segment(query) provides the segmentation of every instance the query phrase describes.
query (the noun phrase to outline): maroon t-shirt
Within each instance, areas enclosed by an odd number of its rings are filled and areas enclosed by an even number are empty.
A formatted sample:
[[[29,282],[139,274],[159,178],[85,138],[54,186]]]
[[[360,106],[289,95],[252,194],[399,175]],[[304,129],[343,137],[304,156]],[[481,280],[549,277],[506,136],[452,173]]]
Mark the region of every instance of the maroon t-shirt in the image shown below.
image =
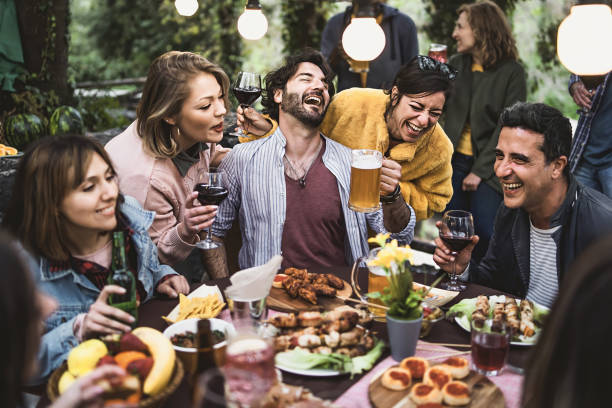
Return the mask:
[[[306,176],[304,186],[285,175],[286,189],[286,218],[283,231],[281,247],[283,259],[282,267],[293,267],[302,268],[316,266],[333,266],[346,265],[345,254],[345,249],[346,230],[341,201],[336,178],[324,165],[322,158],[325,148],[325,141],[321,150]]]

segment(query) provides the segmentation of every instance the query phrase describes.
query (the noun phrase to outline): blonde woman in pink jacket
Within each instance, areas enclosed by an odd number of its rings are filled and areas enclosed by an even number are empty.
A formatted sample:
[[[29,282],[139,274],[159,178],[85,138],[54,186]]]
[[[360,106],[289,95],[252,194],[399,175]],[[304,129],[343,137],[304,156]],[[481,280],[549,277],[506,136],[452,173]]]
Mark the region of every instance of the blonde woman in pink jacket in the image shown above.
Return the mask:
[[[199,233],[211,225],[216,215],[217,206],[201,206],[196,200],[198,194],[193,192],[199,170],[218,164],[227,150],[217,145],[223,137],[223,121],[228,105],[227,94],[230,80],[220,67],[195,53],[170,51],[155,59],[151,65],[137,112],[137,119],[122,133],[111,140],[105,147],[117,170],[121,191],[136,198],[145,209],[156,212],[155,220],[149,230],[149,234],[157,246],[160,260],[175,268],[190,255],[200,237]]]

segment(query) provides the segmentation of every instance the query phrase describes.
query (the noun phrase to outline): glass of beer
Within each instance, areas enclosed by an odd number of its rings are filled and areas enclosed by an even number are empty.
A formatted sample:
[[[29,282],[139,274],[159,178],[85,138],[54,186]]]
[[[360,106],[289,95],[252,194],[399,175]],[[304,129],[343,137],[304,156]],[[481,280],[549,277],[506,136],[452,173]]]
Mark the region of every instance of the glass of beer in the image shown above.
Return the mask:
[[[349,204],[349,208],[355,211],[362,212],[372,212],[377,211],[380,207],[380,179],[382,163],[382,155],[379,151],[366,149],[352,150],[351,176]]]
[[[361,300],[372,304],[376,304],[384,306],[383,302],[378,299],[373,299],[368,297],[367,293],[382,292],[389,284],[387,276],[384,270],[380,267],[367,266],[367,262],[376,258],[377,254],[383,248],[375,248],[370,251],[368,257],[362,257],[358,259],[351,273],[351,281],[354,291]],[[359,267],[364,261],[366,263],[368,274],[368,281],[367,292],[363,294],[358,282],[358,275],[360,270],[363,271],[366,269],[360,269]],[[386,309],[368,305],[368,310],[373,315],[375,320],[385,322]]]
[[[440,61],[438,62],[446,63],[448,62],[447,53],[447,46],[443,44],[435,43],[431,43],[429,47],[429,49],[428,56],[435,60]]]

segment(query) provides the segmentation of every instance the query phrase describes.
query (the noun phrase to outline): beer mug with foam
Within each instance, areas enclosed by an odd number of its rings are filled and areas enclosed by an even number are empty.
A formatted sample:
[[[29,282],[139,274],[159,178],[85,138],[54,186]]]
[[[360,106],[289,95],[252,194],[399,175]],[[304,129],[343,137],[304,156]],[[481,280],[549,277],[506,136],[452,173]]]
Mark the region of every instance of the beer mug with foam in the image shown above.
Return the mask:
[[[352,150],[351,176],[349,206],[352,210],[360,212],[372,212],[380,209],[380,180],[382,161],[382,155],[379,151],[366,149]]]

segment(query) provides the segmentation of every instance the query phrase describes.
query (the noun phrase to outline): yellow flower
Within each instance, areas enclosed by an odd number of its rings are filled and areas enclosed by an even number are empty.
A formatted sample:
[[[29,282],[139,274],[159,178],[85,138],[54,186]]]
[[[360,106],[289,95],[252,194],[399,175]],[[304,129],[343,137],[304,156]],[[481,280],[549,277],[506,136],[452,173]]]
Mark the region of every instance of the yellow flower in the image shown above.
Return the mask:
[[[368,262],[368,265],[373,266],[385,267],[389,271],[393,263],[399,266],[401,271],[406,260],[412,260],[412,253],[409,246],[399,246],[397,240],[394,239],[389,242],[385,242],[391,234],[379,234],[374,238],[370,238],[369,242],[377,242],[381,248],[375,259]]]
[[[390,233],[383,234],[379,232],[376,236],[368,239],[368,242],[378,244],[378,246],[383,247],[385,246],[387,239],[389,239],[390,235]]]

